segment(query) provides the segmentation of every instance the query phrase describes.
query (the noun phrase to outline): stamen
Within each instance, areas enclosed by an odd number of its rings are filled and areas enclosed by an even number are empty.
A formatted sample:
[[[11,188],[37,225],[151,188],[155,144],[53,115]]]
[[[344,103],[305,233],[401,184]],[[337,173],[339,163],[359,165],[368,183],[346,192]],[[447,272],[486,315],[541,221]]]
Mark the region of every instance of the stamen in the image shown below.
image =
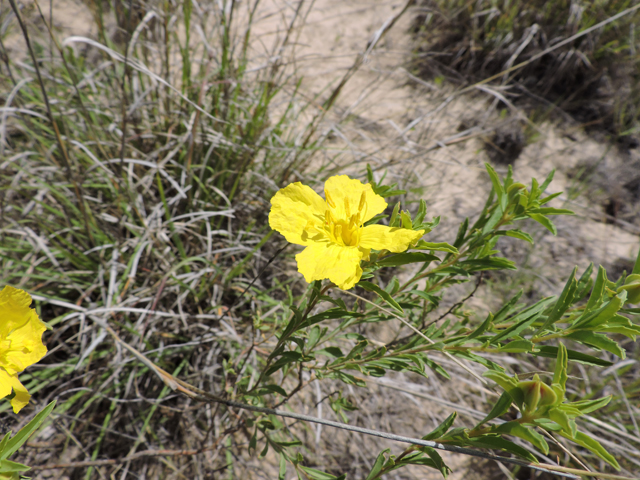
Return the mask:
[[[364,190],[361,195],[361,196],[358,209],[359,211],[363,211],[362,210],[365,205],[366,199],[366,194]]]
[[[342,238],[342,226],[343,225],[339,224],[335,226],[335,234],[336,240],[344,242]]]
[[[336,205],[332,199],[328,191],[325,190],[325,196],[327,204],[332,208],[336,208]]]
[[[351,215],[350,207],[349,202],[347,197],[344,198],[344,203],[346,215],[346,216],[348,219]]]

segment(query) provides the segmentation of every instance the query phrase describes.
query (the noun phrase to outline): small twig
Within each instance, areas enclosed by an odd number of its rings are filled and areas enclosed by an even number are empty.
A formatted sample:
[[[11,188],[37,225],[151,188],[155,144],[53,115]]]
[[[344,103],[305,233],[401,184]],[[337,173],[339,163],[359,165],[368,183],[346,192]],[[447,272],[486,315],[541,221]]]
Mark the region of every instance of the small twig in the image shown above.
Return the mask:
[[[481,283],[483,276],[484,272],[480,272],[480,274],[477,280],[474,288],[470,294],[460,301],[452,306],[448,311],[443,314],[438,318],[422,326],[422,330],[426,329],[434,323],[436,323],[444,318],[453,312],[457,308],[461,306],[475,294],[479,287]]]

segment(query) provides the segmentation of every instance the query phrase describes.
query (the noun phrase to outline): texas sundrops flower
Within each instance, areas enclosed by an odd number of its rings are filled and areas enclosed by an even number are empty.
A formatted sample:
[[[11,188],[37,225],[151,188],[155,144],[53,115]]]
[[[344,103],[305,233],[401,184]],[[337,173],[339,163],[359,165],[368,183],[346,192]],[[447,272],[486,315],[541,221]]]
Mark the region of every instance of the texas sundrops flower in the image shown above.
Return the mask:
[[[31,397],[18,378],[18,374],[31,365],[37,362],[46,354],[47,350],[41,341],[42,334],[46,329],[45,325],[39,318],[35,310],[30,308],[32,300],[27,292],[6,285],[0,292],[0,398],[7,397],[12,391],[16,394],[11,401],[14,413],[18,413],[28,402]]]
[[[403,252],[424,234],[424,230],[414,231],[409,229],[375,225],[364,226],[364,223],[385,210],[387,204],[383,198],[375,193],[370,185],[344,175],[328,178],[324,187],[325,196],[324,200],[308,186],[295,182],[278,191],[271,200],[272,207],[268,218],[271,228],[281,233],[289,242],[307,247],[296,258],[299,271],[308,283],[317,280],[328,279],[344,290],[350,289],[360,280],[362,273],[360,261],[369,259],[370,251],[385,249],[395,253]]]

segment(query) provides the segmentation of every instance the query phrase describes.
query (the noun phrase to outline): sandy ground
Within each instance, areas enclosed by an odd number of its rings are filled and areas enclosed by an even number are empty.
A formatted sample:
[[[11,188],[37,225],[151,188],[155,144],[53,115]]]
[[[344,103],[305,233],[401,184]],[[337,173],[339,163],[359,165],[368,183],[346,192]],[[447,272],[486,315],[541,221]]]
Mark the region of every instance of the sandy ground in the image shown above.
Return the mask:
[[[364,63],[346,85],[333,110],[325,119],[320,131],[329,138],[316,166],[326,171],[334,168],[361,178],[368,162],[380,177],[387,170],[388,177],[427,201],[431,216],[442,216],[442,225],[429,235],[428,241],[452,241],[461,219],[479,213],[491,186],[483,166],[488,159],[483,141],[491,132],[481,133],[485,126],[500,124],[499,112],[492,106],[496,93],[478,92],[459,97],[449,96],[452,92],[425,81],[417,82],[407,69],[407,59],[411,49],[408,31],[412,13],[408,11],[366,57]],[[566,193],[553,205],[576,209],[579,216],[559,219],[557,238],[537,226],[531,226],[537,243],[535,256],[527,246],[506,241],[502,248],[517,261],[522,269],[509,282],[526,284],[539,295],[557,294],[574,265],[584,269],[590,261],[607,266],[630,264],[638,249],[638,228],[632,224],[607,222],[601,206],[583,194],[570,199]],[[295,29],[295,38],[286,54],[296,75],[303,77],[302,90],[306,98],[316,98],[319,105],[367,47],[379,29],[402,9],[404,3],[396,1],[319,0],[305,4],[298,15],[307,17],[302,28]],[[368,392],[345,388],[361,408],[351,417],[354,424],[410,436],[423,436],[454,411],[443,402],[452,402],[483,411],[485,391],[473,381],[447,382],[433,375],[427,380],[399,375],[391,379],[394,389],[378,384]],[[600,161],[614,169],[629,159],[570,125],[537,125],[538,137],[526,146],[513,166],[515,179],[527,184],[533,176],[541,180],[554,168],[558,171],[548,191],[568,191],[577,187],[569,175],[580,163]],[[351,465],[349,478],[363,478],[380,450],[390,447],[396,455],[402,448],[382,441],[313,427],[307,433],[307,445],[319,468],[338,468],[346,463]],[[254,32],[255,61],[257,66],[273,53],[272,45],[283,35],[282,25],[293,19],[295,4],[277,0],[262,3]],[[95,37],[89,10],[70,0],[54,1],[53,20],[58,32]],[[488,469],[495,475],[498,467],[475,463],[464,457],[444,454],[447,463],[454,469],[452,479],[488,478]],[[294,406],[310,414],[335,418],[329,408],[309,407],[329,392],[308,390]],[[441,478],[439,473],[419,467],[399,470],[388,478]],[[484,310],[490,302],[488,286],[468,305]],[[6,43],[8,49],[20,49],[20,37],[11,37]],[[523,113],[511,111],[506,122],[522,122]],[[437,398],[431,400],[396,389],[417,390]],[[462,413],[459,425],[471,422]],[[41,2],[47,15],[50,2]],[[255,472],[261,471],[260,463],[254,463]],[[506,167],[496,167],[499,172],[506,173]]]

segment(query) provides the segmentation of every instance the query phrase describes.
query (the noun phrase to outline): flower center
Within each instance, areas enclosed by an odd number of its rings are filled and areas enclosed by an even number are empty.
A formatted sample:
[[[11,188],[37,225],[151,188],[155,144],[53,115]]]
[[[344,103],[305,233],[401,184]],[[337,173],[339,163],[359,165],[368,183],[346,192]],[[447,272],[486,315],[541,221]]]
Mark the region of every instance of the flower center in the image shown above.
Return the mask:
[[[325,191],[325,195],[327,203],[331,208],[326,210],[325,215],[324,229],[330,238],[332,242],[345,246],[358,246],[360,238],[360,230],[363,225],[363,218],[365,217],[367,208],[365,192],[362,192],[357,211],[352,213],[351,206],[347,197],[344,198],[344,208],[345,218],[337,218],[332,214],[331,209],[335,209],[336,205],[332,199],[329,193]]]

